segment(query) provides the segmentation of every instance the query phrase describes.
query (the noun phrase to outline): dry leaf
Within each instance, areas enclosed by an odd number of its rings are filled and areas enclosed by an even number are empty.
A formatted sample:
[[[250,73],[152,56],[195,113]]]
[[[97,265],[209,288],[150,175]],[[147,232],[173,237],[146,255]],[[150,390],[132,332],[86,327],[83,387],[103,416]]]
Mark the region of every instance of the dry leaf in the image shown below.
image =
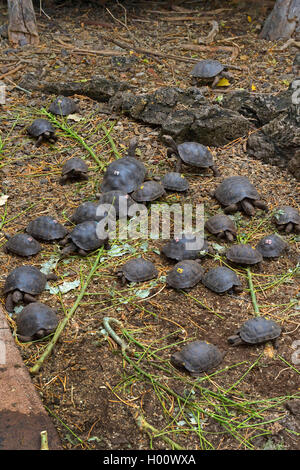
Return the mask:
[[[222,78],[221,78],[217,84],[217,86],[226,86],[224,87],[230,86],[230,82],[224,77]]]

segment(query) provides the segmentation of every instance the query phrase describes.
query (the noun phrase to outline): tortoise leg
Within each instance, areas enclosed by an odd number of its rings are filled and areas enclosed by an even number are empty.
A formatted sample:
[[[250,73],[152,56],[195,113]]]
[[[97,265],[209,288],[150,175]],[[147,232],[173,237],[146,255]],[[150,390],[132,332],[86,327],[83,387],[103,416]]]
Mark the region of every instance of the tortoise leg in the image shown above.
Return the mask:
[[[77,248],[75,244],[71,242],[62,249],[64,250],[61,250],[61,258],[65,257],[69,255],[77,252]]]
[[[6,310],[10,313],[13,313],[14,311],[14,303],[12,299],[12,293],[9,293],[7,297],[5,302],[5,306]]]
[[[220,76],[222,75],[217,75],[214,79],[211,85],[212,88],[216,87],[217,84],[222,77]]]
[[[177,155],[176,156],[176,164],[175,168],[176,172],[181,173],[182,171],[182,162],[181,158]]]
[[[12,294],[12,302],[15,304],[17,304],[23,300],[23,295],[21,291],[17,290],[15,290]]]
[[[25,303],[31,303],[36,302],[36,298],[30,294],[26,293],[25,295],[24,293],[24,297],[23,299]]]
[[[216,166],[214,164],[211,168],[213,172],[213,175],[216,177],[220,176],[220,172]]]
[[[286,224],[285,229],[285,233],[288,234],[292,232],[294,227],[294,224],[292,222],[288,222],[290,223]]]
[[[247,215],[252,216],[255,214],[255,209],[252,203],[246,198],[240,202],[243,210]]]
[[[224,209],[224,213],[227,214],[233,213],[237,211],[238,211],[238,205],[236,204],[232,204],[228,206]]]
[[[230,242],[233,242],[235,238],[234,237],[232,233],[229,231],[227,230],[223,233],[225,234],[225,238]]]
[[[87,251],[83,250],[84,249],[79,249],[78,251],[79,255],[83,256],[87,256]]]
[[[40,135],[37,140],[35,145],[36,147],[40,147],[43,141],[43,135]]]
[[[268,208],[266,204],[266,203],[262,202],[264,201],[258,200],[254,200],[253,203],[254,206],[258,208],[267,212],[268,212]]]

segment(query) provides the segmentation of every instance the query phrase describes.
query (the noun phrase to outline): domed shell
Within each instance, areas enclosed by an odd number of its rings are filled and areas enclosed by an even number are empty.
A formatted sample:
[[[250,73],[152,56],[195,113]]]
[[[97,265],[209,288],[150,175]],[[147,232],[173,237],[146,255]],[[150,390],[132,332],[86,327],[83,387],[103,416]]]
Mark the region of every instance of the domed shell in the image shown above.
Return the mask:
[[[115,210],[116,217],[123,218],[128,216],[128,210],[135,202],[130,195],[123,191],[117,190],[113,190],[102,194],[99,196],[98,205],[105,204],[112,205]]]
[[[276,234],[272,234],[264,237],[260,240],[256,246],[256,249],[261,253],[264,258],[272,258],[280,256],[282,253],[287,247],[287,243],[280,237]]]
[[[143,163],[135,158],[135,152],[137,145],[137,141],[134,137],[130,142],[127,156],[121,158],[110,163],[106,169],[100,188],[103,193],[114,190],[119,190],[128,194],[133,192],[141,185],[145,178],[147,172]]]
[[[170,172],[166,174],[165,174],[161,182],[165,190],[177,191],[179,192],[183,191],[187,191],[189,188],[189,183],[187,179],[185,178],[183,174],[176,172]]]
[[[157,199],[165,194],[165,192],[164,188],[159,182],[153,181],[146,181],[138,188],[131,194],[132,198],[133,199],[137,202],[149,202]]]
[[[248,244],[237,244],[232,246],[226,251],[226,256],[228,260],[234,263],[244,265],[253,265],[262,262],[263,258],[260,252]]]
[[[79,224],[86,221],[100,221],[106,215],[101,215],[97,214],[98,204],[99,203],[95,203],[88,201],[78,206],[71,217],[70,218],[71,222],[75,224]]]
[[[224,66],[217,60],[209,59],[205,59],[196,63],[192,70],[191,74],[193,77],[202,78],[212,78],[216,76],[221,72],[224,70]]]
[[[7,277],[4,286],[3,293],[6,294],[15,290],[19,290],[22,292],[34,295],[40,294],[44,290],[47,280],[46,275],[42,273],[39,269],[34,266],[26,265],[15,268]]]
[[[66,236],[68,232],[66,228],[61,224],[57,220],[50,216],[40,216],[28,223],[26,230],[27,234],[28,233],[38,240],[50,241],[62,239]]]
[[[204,275],[202,279],[202,283],[208,288],[213,291],[217,293],[222,293],[227,291],[233,288],[234,286],[239,287],[241,286],[241,282],[238,277],[234,271],[224,266],[219,266],[211,269]]]
[[[224,355],[216,346],[205,341],[198,340],[188,344],[181,349],[181,351],[177,352],[171,356],[171,362],[175,367],[179,367],[184,368],[192,374],[196,376],[203,372],[206,372],[217,367],[221,363],[223,359]]]
[[[207,147],[197,142],[185,142],[177,146],[178,153],[182,161],[189,165],[200,168],[207,168],[213,166],[214,163],[212,154]]]
[[[234,222],[231,218],[224,214],[216,214],[208,219],[205,223],[204,228],[212,234],[216,235],[225,231],[228,231],[231,232],[235,237],[237,232],[236,227]]]
[[[259,194],[254,186],[247,177],[241,176],[232,176],[224,179],[216,189],[215,194],[216,199],[223,205],[228,206],[236,203],[241,201],[246,198],[254,200],[259,200],[260,198]]]
[[[122,268],[122,272],[127,280],[131,282],[141,282],[149,280],[158,277],[158,272],[155,266],[151,261],[142,258],[138,258],[128,261]]]
[[[55,330],[58,324],[58,319],[55,311],[46,305],[42,303],[38,302],[33,302],[24,307],[21,312],[17,315],[16,319],[17,331],[17,335],[21,335],[29,340],[35,338],[39,331],[38,338],[41,338],[41,330],[45,330],[44,331],[42,336],[46,336]]]
[[[297,209],[291,206],[281,206],[277,208],[276,207],[276,211],[274,215],[275,221],[277,225],[283,225],[287,224],[291,222],[295,224],[300,224],[300,215]]]
[[[239,335],[244,342],[254,344],[260,343],[277,338],[281,333],[281,329],[279,325],[272,320],[269,320],[262,317],[258,316],[247,321],[242,325],[239,331]]]
[[[171,287],[178,289],[182,289],[194,287],[197,283],[201,281],[204,273],[203,269],[197,261],[191,260],[184,260],[179,262],[171,269],[167,275],[166,280],[167,284]]]
[[[46,132],[49,132],[50,134],[54,134],[55,130],[51,123],[51,122],[45,119],[39,118],[34,120],[32,124],[29,126],[27,130],[30,135],[34,137],[38,137]]]
[[[40,252],[42,248],[39,242],[29,235],[24,233],[20,233],[10,237],[4,246],[5,251],[13,253],[19,256],[27,257],[32,256]]]
[[[72,98],[63,96],[58,96],[51,104],[49,108],[49,111],[53,114],[62,116],[66,116],[70,114],[76,113],[78,111],[78,107],[74,100]]]
[[[88,166],[84,160],[78,157],[73,157],[71,158],[65,162],[62,168],[62,176],[67,175],[73,172],[86,174],[88,171]]]
[[[167,257],[174,260],[179,261],[187,259],[197,259],[207,254],[208,250],[208,245],[205,239],[201,235],[185,233],[179,237],[168,241],[162,248],[162,253]]]
[[[107,234],[101,238],[101,234],[99,230],[98,222],[94,221],[86,221],[77,225],[72,231],[69,235],[69,237],[76,246],[81,249],[87,251],[92,251],[97,249],[101,247],[105,242],[108,238]]]

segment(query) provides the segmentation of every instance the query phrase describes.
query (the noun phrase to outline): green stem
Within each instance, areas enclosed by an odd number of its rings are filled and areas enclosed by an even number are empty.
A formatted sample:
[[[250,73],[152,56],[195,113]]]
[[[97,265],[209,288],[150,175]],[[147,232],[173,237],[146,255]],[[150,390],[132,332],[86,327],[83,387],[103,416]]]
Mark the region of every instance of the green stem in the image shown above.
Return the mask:
[[[249,289],[250,289],[251,298],[253,306],[256,316],[259,316],[260,314],[255,292],[252,279],[252,274],[250,268],[246,268],[248,280]]]
[[[39,370],[52,351],[62,332],[69,321],[74,314],[80,303],[85,293],[90,281],[98,267],[99,262],[101,255],[103,251],[103,246],[99,250],[97,257],[91,270],[88,275],[84,284],[75,302],[72,307],[59,324],[51,340],[48,344],[45,350],[38,360],[35,365],[31,367],[30,372],[32,374],[38,374]]]

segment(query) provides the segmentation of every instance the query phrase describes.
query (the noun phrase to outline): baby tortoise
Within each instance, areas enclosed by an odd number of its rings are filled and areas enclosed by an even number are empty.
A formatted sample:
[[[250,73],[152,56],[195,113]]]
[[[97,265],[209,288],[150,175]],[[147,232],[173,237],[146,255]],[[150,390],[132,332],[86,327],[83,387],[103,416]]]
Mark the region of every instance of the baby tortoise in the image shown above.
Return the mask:
[[[178,368],[185,369],[193,376],[197,376],[204,372],[210,371],[218,366],[222,361],[224,357],[224,353],[221,352],[218,347],[205,341],[197,340],[184,346],[182,349],[171,356],[171,364]]]
[[[42,144],[43,141],[49,141],[50,143],[54,143],[57,141],[57,137],[55,134],[55,130],[51,123],[47,120],[45,119],[39,118],[34,120],[32,124],[28,127],[27,131],[30,136],[37,138],[35,146],[38,147]]]
[[[164,176],[161,181],[162,184],[165,190],[179,192],[184,192],[188,190],[189,188],[189,184],[188,180],[184,177],[184,175],[178,172],[169,172],[164,175]]]
[[[232,76],[226,69],[227,66],[222,64],[217,60],[211,59],[205,59],[196,63],[192,70],[191,75],[194,79],[196,79],[210,83],[213,88],[217,85],[221,78],[226,78],[231,80]]]
[[[232,176],[224,179],[222,183],[217,188],[214,195],[219,202],[225,207],[224,211],[226,214],[235,212],[239,210],[244,211],[247,215],[252,216],[255,214],[255,208],[259,208],[266,211],[268,210],[266,204],[260,200],[260,197],[256,189],[246,176]]]
[[[167,258],[179,261],[187,259],[198,259],[206,255],[211,250],[206,241],[201,235],[188,233],[183,233],[180,237],[169,240],[162,248],[162,252]]]
[[[279,231],[283,231],[287,234],[293,232],[300,233],[300,215],[297,209],[293,207],[289,206],[281,206],[276,209],[274,216],[274,220],[277,226]]]
[[[20,313],[16,316],[17,335],[19,340],[23,342],[38,340],[43,338],[54,332],[58,325],[57,312],[41,302],[33,302],[24,307]]]
[[[50,216],[40,216],[30,222],[25,229],[30,235],[38,240],[47,241],[52,241],[59,240],[65,237],[68,233],[67,229],[54,218]]]
[[[236,264],[243,265],[252,265],[260,263],[264,259],[260,252],[248,244],[236,244],[227,249],[226,256],[228,260]]]
[[[235,335],[233,335],[228,338],[228,342],[233,345],[237,345],[243,343],[253,344],[257,344],[276,339],[281,333],[281,329],[279,325],[272,320],[269,320],[265,318],[259,316],[249,320],[242,324],[242,325]]]
[[[78,157],[73,157],[71,158],[65,162],[62,168],[62,175],[60,181],[63,185],[67,180],[75,181],[86,180],[88,180],[88,166],[84,160]]]
[[[77,207],[73,214],[71,215],[70,220],[73,223],[77,225],[83,222],[88,221],[99,221],[103,219],[107,214],[107,211],[103,213],[100,211],[98,211],[98,203],[96,202],[92,202],[88,201],[84,203],[83,203]]]
[[[50,274],[46,275],[34,266],[26,265],[15,268],[8,276],[7,276],[2,294],[7,295],[5,306],[8,312],[13,312],[15,305],[21,302],[27,303],[36,301],[36,296],[42,293],[48,280],[56,280],[57,276],[54,274]]]
[[[203,268],[200,265],[199,260],[182,260],[176,264],[168,273],[166,279],[167,285],[173,288],[178,289],[186,289],[194,287],[202,279],[204,272]]]
[[[12,236],[5,234],[5,236],[8,240],[6,244],[5,244],[3,248],[4,252],[8,253],[10,252],[19,256],[26,257],[30,257],[35,255],[42,250],[40,243],[31,236],[27,234],[23,233],[19,233]]]
[[[58,96],[51,104],[49,108],[49,111],[53,114],[62,116],[66,116],[70,114],[76,113],[78,111],[78,107],[76,103],[72,98],[63,96]]]
[[[214,292],[221,294],[226,292],[230,292],[239,293],[243,291],[242,287],[241,282],[239,278],[234,271],[224,266],[219,266],[209,270],[202,278],[202,283],[208,288]]]
[[[135,202],[130,195],[120,190],[113,190],[104,193],[95,195],[99,198],[98,203],[100,205],[112,205],[115,210],[115,216],[118,218],[126,218],[129,216],[129,212],[128,212],[130,208]]]
[[[223,214],[218,214],[209,218],[205,223],[204,227],[207,231],[216,236],[220,239],[224,239],[232,243],[236,238],[237,230],[234,221],[229,217]]]
[[[287,249],[288,245],[284,240],[276,234],[272,234],[264,237],[260,240],[256,246],[256,250],[257,250],[262,254],[263,258],[276,258],[280,256],[283,252],[283,251]]]
[[[176,167],[176,172],[182,173],[182,165],[183,163],[192,167],[195,167],[203,169],[210,168],[213,172],[214,176],[219,176],[219,171],[214,163],[213,157],[211,153],[207,147],[197,142],[186,142],[177,145],[171,136],[165,135],[162,137],[169,146],[167,149],[167,156],[169,157],[174,154],[177,160]]]
[[[129,194],[136,190],[144,181],[146,174],[146,169],[143,163],[135,158],[135,152],[138,142],[136,138],[133,138],[129,143],[128,154],[124,157],[116,160],[109,164],[106,170],[100,188],[103,193],[114,190],[120,190],[128,194]]]
[[[61,252],[61,257],[64,257],[68,255],[77,253],[82,256],[86,256],[90,252],[96,250],[102,246],[106,249],[109,249],[108,237],[108,233],[102,233],[101,228],[96,221],[86,221],[77,225],[60,243],[64,247]]]
[[[165,191],[163,185],[156,181],[146,181],[131,194],[132,200],[133,199],[137,202],[150,202],[155,200],[159,198],[165,194]]]
[[[130,282],[142,282],[150,280],[155,278],[158,276],[158,272],[155,266],[151,261],[142,258],[138,258],[129,261],[122,266],[121,270],[117,272],[117,276],[121,278],[123,284],[125,284],[126,280]]]

